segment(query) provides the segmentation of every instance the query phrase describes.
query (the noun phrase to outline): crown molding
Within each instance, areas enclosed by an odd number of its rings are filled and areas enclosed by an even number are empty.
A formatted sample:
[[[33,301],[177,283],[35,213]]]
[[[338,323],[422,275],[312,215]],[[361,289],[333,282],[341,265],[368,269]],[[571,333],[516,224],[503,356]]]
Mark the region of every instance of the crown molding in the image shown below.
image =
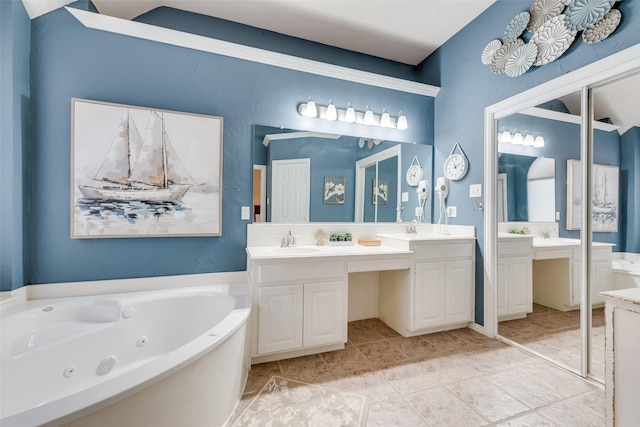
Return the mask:
[[[65,6],[66,10],[86,27],[138,38],[197,50],[288,69],[383,88],[430,97],[435,97],[440,89],[439,87],[397,78],[316,61],[219,40],[184,32],[81,10]]]

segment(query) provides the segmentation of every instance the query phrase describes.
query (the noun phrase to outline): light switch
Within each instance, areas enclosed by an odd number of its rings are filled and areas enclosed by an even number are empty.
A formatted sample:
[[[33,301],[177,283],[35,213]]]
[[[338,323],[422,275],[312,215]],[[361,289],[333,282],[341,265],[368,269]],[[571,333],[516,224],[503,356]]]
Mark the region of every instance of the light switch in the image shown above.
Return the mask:
[[[248,206],[242,206],[241,209],[241,220],[250,220],[250,207]]]
[[[409,200],[409,193],[407,192],[402,192],[401,195],[401,201],[404,202],[408,202]]]
[[[473,198],[482,197],[482,184],[471,184],[469,188],[470,194],[469,192],[469,197]]]

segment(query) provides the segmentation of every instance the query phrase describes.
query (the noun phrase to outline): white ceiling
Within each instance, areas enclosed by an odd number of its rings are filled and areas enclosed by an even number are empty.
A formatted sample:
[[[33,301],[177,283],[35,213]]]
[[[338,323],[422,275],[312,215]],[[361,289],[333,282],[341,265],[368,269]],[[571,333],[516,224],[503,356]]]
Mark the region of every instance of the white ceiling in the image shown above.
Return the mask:
[[[417,65],[451,37],[497,0],[272,0],[91,0],[100,13],[125,19],[132,19],[157,7],[164,6],[216,17],[324,44],[412,65]],[[68,0],[22,0],[30,17],[35,17],[72,2]]]

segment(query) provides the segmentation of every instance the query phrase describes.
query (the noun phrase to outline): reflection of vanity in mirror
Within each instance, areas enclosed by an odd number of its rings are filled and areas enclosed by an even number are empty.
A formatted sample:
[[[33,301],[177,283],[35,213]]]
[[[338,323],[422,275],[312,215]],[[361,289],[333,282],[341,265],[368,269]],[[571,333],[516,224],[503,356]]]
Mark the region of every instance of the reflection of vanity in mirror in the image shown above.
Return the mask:
[[[300,223],[311,222],[396,222],[399,218],[405,222],[413,221],[418,199],[415,188],[408,185],[404,179],[404,172],[416,155],[423,169],[424,178],[430,180],[432,173],[432,146],[403,143],[350,136],[321,133],[254,125],[253,150],[254,165],[253,216],[254,222]],[[431,222],[431,212],[426,208],[423,222]],[[403,192],[409,197],[407,201],[402,201]]]

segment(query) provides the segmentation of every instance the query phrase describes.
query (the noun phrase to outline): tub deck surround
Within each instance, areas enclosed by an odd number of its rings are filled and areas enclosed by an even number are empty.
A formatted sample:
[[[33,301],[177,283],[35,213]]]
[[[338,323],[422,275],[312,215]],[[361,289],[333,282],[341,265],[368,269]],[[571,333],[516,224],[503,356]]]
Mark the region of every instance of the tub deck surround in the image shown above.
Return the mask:
[[[450,226],[450,235],[434,234],[432,224],[418,224],[417,234],[404,234],[404,224],[313,223],[309,224],[252,224],[248,226],[247,269],[253,289],[252,334],[251,338],[252,364],[341,349],[347,341],[348,308],[355,302],[374,301],[373,313],[403,336],[409,336],[467,326],[473,319],[475,228],[466,226]],[[381,246],[317,246],[313,237],[318,229],[328,233],[351,233],[355,244],[362,237],[380,238]],[[296,236],[298,246],[281,248],[278,243],[290,232]],[[360,284],[356,290],[349,286],[350,277]],[[370,285],[359,276],[356,280],[354,274],[365,274]]]
[[[246,283],[204,285],[152,291],[131,292],[75,297],[34,299],[13,304],[2,312],[1,358],[2,418],[0,422],[3,426],[70,425],[86,426],[115,425],[135,426],[148,424],[151,419],[156,426],[191,425],[224,425],[232,414],[240,398],[249,368],[249,353],[246,344],[247,323],[251,305],[248,287]],[[130,279],[130,288],[147,287],[145,280]],[[184,395],[183,389],[198,387],[197,395]],[[202,382],[202,378],[219,378],[224,387],[214,381]],[[215,276],[208,275],[209,282],[215,281]],[[191,278],[192,284],[204,278]],[[39,290],[44,294],[57,290]],[[214,407],[209,404],[212,400],[219,403]]]
[[[640,366],[637,362],[640,358],[640,331],[637,327],[640,323],[640,288],[634,288],[604,292],[602,294],[606,300],[605,309],[605,338],[607,343],[605,357],[605,374],[606,426],[618,426],[637,425],[640,412],[638,405],[638,393],[637,388],[640,381]]]

